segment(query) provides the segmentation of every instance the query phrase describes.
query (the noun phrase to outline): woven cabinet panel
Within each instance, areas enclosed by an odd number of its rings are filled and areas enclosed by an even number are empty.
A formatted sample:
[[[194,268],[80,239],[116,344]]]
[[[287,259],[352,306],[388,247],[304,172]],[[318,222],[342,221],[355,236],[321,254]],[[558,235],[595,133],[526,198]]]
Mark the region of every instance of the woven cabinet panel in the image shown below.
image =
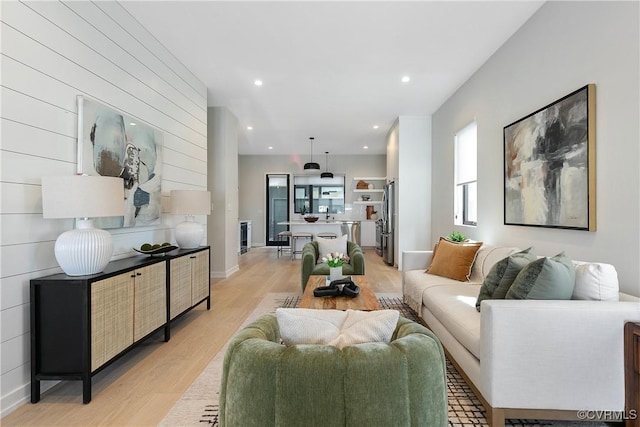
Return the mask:
[[[192,306],[209,296],[209,250],[205,250],[194,254],[196,258],[192,258]]]
[[[170,260],[170,318],[172,319],[189,308],[191,307],[192,296],[191,281],[191,266],[192,260],[187,256]]]
[[[105,315],[103,302],[104,300],[104,285],[101,286],[101,282],[96,282],[91,285],[91,371],[95,370],[105,362],[105,348],[103,330],[104,332]]]
[[[134,310],[134,340],[136,341],[142,338],[154,330],[166,323],[166,270],[165,263],[157,263],[152,265],[136,270],[135,283]]]
[[[91,286],[91,319],[92,323],[91,332],[91,341],[92,345],[91,356],[91,370],[94,371],[133,343],[133,286],[132,271],[111,278],[95,282]]]

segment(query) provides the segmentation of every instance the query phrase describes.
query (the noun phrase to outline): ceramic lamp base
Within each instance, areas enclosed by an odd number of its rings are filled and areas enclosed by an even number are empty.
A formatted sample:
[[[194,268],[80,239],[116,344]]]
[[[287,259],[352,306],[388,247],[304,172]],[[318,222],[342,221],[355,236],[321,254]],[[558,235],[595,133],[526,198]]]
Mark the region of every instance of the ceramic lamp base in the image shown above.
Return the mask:
[[[183,222],[177,225],[175,229],[175,236],[177,244],[180,248],[189,249],[198,248],[203,240],[205,229],[203,225],[196,222],[192,216],[190,216]]]
[[[70,276],[77,276],[95,274],[103,271],[109,262],[113,253],[113,242],[111,234],[104,230],[94,228],[92,219],[78,219],[76,225],[76,229],[64,232],[60,235],[56,241],[54,249],[56,259],[64,272]]]

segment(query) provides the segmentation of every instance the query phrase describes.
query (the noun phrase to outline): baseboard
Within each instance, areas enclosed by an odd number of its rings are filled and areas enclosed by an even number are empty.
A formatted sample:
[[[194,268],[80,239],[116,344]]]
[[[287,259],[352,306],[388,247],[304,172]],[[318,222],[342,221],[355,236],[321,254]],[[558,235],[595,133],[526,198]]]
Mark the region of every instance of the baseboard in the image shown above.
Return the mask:
[[[239,271],[239,265],[236,264],[235,266],[225,271],[210,271],[210,278],[215,279],[225,279],[229,277],[233,274]]]
[[[18,408],[26,404],[30,404],[30,397],[31,395],[30,382],[19,387],[0,398],[0,419],[8,415]],[[60,382],[61,381],[43,381],[41,384],[41,395]]]

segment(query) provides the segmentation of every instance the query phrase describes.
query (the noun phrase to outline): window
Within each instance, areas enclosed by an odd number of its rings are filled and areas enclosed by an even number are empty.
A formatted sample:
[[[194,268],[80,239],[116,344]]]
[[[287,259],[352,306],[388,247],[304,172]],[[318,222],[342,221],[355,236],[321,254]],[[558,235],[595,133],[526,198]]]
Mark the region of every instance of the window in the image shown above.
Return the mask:
[[[473,122],[458,132],[455,137],[455,190],[454,223],[457,225],[477,225],[477,124]]]
[[[299,214],[303,205],[308,213],[321,214],[336,214],[345,212],[344,199],[344,175],[335,175],[334,178],[321,178],[318,176],[294,176],[294,212]]]

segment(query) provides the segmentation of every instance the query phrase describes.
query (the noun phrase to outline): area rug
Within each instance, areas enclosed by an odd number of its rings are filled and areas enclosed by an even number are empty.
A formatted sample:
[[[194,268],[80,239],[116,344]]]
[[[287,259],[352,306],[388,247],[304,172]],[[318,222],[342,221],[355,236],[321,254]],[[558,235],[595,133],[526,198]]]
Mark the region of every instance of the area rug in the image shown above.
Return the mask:
[[[166,427],[185,427],[211,425],[218,426],[219,396],[223,361],[227,346],[226,344],[221,350],[209,363],[201,374],[175,404],[159,425]],[[484,408],[451,363],[447,360],[448,414],[450,427],[487,426]],[[285,293],[268,293],[253,312],[245,320],[240,329],[264,314],[273,313],[277,307],[297,307],[300,298],[297,294]],[[607,427],[605,423],[522,420],[511,420],[506,421],[506,426],[521,427],[539,427],[543,426],[558,427]],[[420,322],[413,310],[403,303],[401,295],[397,294],[377,294],[381,304],[384,309],[395,309],[400,311],[401,315],[413,321]]]

